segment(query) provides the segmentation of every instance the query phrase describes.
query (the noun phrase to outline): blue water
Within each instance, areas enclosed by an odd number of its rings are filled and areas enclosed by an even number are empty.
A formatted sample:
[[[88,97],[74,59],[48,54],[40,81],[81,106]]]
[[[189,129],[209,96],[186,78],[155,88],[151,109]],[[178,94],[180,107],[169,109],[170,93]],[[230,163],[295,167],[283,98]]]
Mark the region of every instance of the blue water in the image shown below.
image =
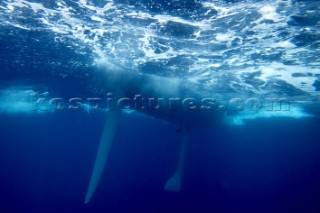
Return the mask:
[[[155,1],[69,1],[5,0],[0,3],[0,213],[71,212],[157,212],[280,213],[298,212],[315,213],[320,212],[320,154],[319,133],[320,31],[320,3],[316,1]],[[37,93],[42,97],[57,97],[67,100],[72,97],[103,97],[110,88],[120,84],[130,94],[139,88],[148,94],[161,91],[170,95],[176,85],[179,89],[177,95],[192,94],[199,98],[214,97],[225,107],[229,99],[236,98],[250,99],[283,98],[292,102],[291,110],[282,113],[247,111],[216,110],[215,117],[206,119],[187,114],[172,113],[167,117],[158,112],[122,112],[108,160],[96,191],[89,205],[84,202],[99,142],[108,112],[99,109],[95,114],[89,114],[86,110],[78,111],[65,110],[31,111],[30,94]],[[181,123],[176,120],[189,115],[190,120],[186,158],[182,178],[182,188],[180,192],[165,191],[164,186],[176,169],[181,140]],[[122,72],[128,73],[117,82],[115,76]]]
[[[217,127],[214,131],[203,130],[192,134],[192,142],[188,147],[188,154],[183,181],[183,190],[179,193],[167,192],[163,191],[163,186],[174,170],[178,149],[179,138],[173,126],[163,124],[147,118],[124,117],[118,130],[122,132],[116,138],[102,181],[92,202],[86,207],[83,203],[100,133],[100,128],[103,124],[103,116],[93,117],[62,114],[64,115],[41,116],[1,115],[1,212],[67,212],[71,211],[84,212],[169,212],[180,211],[195,212],[316,212],[319,208],[319,159],[320,147],[318,142],[319,134],[318,128],[319,120],[305,121],[286,120],[253,122],[244,127],[230,128]],[[134,127],[139,122],[139,129]]]

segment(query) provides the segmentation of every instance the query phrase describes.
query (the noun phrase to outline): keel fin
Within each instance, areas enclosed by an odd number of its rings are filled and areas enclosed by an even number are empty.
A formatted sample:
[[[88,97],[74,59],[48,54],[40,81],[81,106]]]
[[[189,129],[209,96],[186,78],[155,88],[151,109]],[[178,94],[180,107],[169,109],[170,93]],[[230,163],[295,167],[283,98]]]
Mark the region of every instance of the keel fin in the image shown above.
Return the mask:
[[[105,166],[110,150],[112,143],[116,130],[120,118],[121,110],[112,110],[114,111],[109,111],[107,116],[102,134],[100,141],[96,158],[89,185],[88,189],[84,203],[86,204],[89,203],[94,193],[101,178],[103,170]]]
[[[185,163],[186,149],[188,138],[185,130],[183,130],[182,133],[181,147],[180,148],[179,157],[177,166],[176,171],[174,174],[167,182],[164,189],[169,191],[180,192],[181,190],[181,182],[184,165]]]
[[[175,175],[171,177],[167,182],[165,186],[165,190],[169,191],[180,192],[181,190],[181,176],[177,175]]]

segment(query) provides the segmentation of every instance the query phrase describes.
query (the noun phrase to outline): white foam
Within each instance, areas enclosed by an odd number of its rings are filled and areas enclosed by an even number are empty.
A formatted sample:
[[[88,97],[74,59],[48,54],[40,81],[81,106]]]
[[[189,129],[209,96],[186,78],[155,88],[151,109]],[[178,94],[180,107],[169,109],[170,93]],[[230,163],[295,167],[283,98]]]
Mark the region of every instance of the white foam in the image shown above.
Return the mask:
[[[35,94],[35,93],[36,92],[31,89],[13,88],[9,88],[5,90],[0,90],[0,113],[28,113],[26,114],[34,113],[38,113],[45,112],[42,110],[38,110],[36,111],[32,110],[31,96]]]
[[[297,88],[308,93],[315,93],[316,89],[313,84],[317,79],[316,75],[320,73],[320,69],[316,69],[308,68],[304,66],[294,65],[285,65],[281,63],[275,62],[274,62],[269,65],[261,66],[260,69],[262,73],[261,74],[257,79],[259,79],[265,82],[268,82],[269,80],[276,79],[281,80],[291,85],[295,88]],[[295,72],[296,73],[300,73],[303,75],[300,77],[294,77]],[[309,75],[307,75],[303,76],[304,73],[309,73]]]
[[[218,6],[217,4],[210,2],[204,2],[202,3],[203,7],[211,9],[218,11],[219,18],[220,17],[224,17],[228,15],[229,15],[230,11],[230,9],[226,7]],[[210,12],[209,10],[208,12]]]
[[[296,47],[297,46],[293,44],[290,40],[285,40],[287,41],[283,41],[272,44],[270,46],[274,48],[280,48],[291,49]]]
[[[278,79],[291,85],[297,89],[308,93],[310,97],[319,95],[319,91],[313,86],[319,72],[320,60],[314,60],[310,63],[310,58],[320,55],[319,50],[306,46],[296,47],[293,38],[305,30],[311,33],[315,30],[311,25],[304,29],[287,24],[291,17],[298,12],[295,4],[284,4],[289,10],[283,11],[283,1],[242,2],[228,4],[218,1],[213,1],[202,2],[204,9],[201,20],[169,14],[155,14],[146,10],[106,1],[104,5],[97,6],[91,1],[87,0],[75,1],[71,4],[61,0],[56,2],[57,9],[47,8],[41,3],[36,3],[25,0],[4,0],[0,7],[0,26],[12,26],[19,29],[52,32],[57,43],[71,47],[76,53],[89,54],[96,59],[92,63],[105,66],[113,70],[122,69],[128,69],[143,72],[150,72],[140,68],[147,63],[159,63],[164,69],[161,75],[179,78],[188,79],[194,83],[198,83],[200,87],[205,89],[204,93],[215,93],[215,87],[233,88],[240,92],[257,93],[271,93],[263,86]],[[182,38],[161,32],[169,21],[196,29],[190,37]],[[257,75],[251,80],[263,81],[264,85],[252,85],[243,75],[261,71],[261,76]],[[172,60],[176,60],[181,58],[189,63],[172,64]],[[27,20],[21,21],[25,13],[30,14]],[[299,77],[293,77],[293,73],[300,73]],[[294,65],[285,65],[288,60]],[[213,15],[209,17],[212,11],[216,11]],[[309,75],[302,75],[308,71]],[[198,16],[196,10],[194,16]],[[82,9],[77,11],[78,6]]]
[[[263,6],[259,11],[264,19],[266,20],[270,20],[275,22],[279,22],[281,20],[280,17],[276,11],[276,8],[272,6],[268,5],[269,6]]]
[[[217,33],[216,36],[216,40],[222,42],[228,42],[230,43],[233,39],[234,41],[235,36],[234,38],[234,32],[229,30],[227,33]]]
[[[260,110],[256,112],[257,111],[242,111],[235,115],[225,115],[224,119],[224,123],[228,124],[229,125],[243,125],[249,120],[263,119],[278,118],[291,118],[296,119],[311,118],[315,115],[310,114],[306,112],[300,107],[290,107],[290,109],[288,110],[276,111],[272,111]]]
[[[12,13],[14,10],[15,9],[13,5],[8,5],[7,7]]]

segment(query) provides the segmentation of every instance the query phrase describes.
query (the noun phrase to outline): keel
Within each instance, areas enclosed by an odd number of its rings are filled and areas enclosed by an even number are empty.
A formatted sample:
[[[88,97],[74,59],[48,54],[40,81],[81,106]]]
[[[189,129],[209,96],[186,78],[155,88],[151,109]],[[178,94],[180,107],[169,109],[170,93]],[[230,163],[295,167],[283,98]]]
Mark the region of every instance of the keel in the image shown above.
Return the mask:
[[[108,157],[112,143],[116,130],[116,128],[119,122],[121,111],[122,110],[116,110],[112,111],[109,111],[106,119],[105,123],[98,150],[94,166],[89,185],[88,189],[84,203],[86,204],[89,203],[96,189],[100,179]]]
[[[164,189],[169,191],[180,192],[181,190],[181,182],[183,170],[185,162],[186,151],[187,141],[188,138],[185,130],[182,131],[181,145],[180,149],[178,162],[177,166],[176,171],[174,174],[167,182]]]

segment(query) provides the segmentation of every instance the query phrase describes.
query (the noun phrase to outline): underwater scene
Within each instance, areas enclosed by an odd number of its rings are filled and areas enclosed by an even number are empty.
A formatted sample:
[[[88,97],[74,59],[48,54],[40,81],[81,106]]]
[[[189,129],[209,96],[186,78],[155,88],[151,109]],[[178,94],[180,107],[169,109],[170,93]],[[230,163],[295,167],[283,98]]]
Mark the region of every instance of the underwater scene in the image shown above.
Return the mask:
[[[91,213],[175,213],[179,212],[210,213],[320,213],[320,1],[304,0],[85,0],[0,0],[0,213],[86,212]]]

